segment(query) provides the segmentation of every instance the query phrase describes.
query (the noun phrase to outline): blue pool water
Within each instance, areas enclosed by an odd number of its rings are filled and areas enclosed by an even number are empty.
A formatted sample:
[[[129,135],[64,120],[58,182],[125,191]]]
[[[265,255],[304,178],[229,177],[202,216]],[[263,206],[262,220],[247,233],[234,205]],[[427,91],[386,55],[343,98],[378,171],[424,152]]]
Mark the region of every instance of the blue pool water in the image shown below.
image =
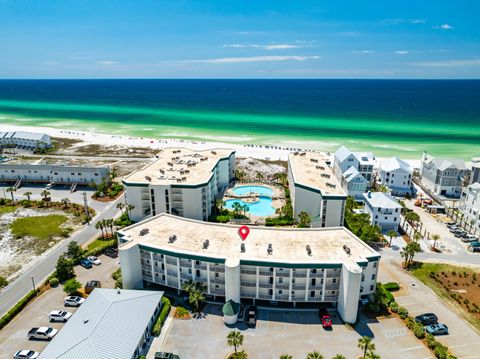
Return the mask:
[[[225,201],[225,208],[230,209],[228,210],[233,210],[233,204],[236,202],[240,202],[241,205],[247,205],[249,208],[248,214],[249,213],[256,216],[269,216],[275,214],[275,209],[271,205],[272,201],[271,197],[263,196],[259,196],[259,200],[254,203],[246,203],[238,199],[232,199]]]
[[[263,186],[241,186],[233,188],[233,192],[237,195],[243,195],[248,194],[252,192],[256,193],[262,196],[267,196],[271,197],[273,194],[273,190],[270,188]]]

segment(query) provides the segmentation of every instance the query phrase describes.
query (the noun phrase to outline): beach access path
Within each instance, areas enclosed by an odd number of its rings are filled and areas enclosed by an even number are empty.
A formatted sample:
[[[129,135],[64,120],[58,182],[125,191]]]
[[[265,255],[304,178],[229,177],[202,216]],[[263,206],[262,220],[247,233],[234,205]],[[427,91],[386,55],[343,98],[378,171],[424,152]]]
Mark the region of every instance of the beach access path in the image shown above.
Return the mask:
[[[32,289],[34,284],[36,287],[40,286],[43,282],[55,269],[57,260],[67,249],[69,243],[75,241],[82,246],[100,235],[100,231],[94,228],[96,223],[104,219],[117,217],[120,212],[116,207],[117,203],[124,200],[123,195],[111,202],[100,212],[98,212],[89,225],[85,225],[81,230],[76,232],[70,237],[62,241],[56,246],[35,260],[36,261],[23,270],[19,276],[0,292],[0,318],[9,310]]]

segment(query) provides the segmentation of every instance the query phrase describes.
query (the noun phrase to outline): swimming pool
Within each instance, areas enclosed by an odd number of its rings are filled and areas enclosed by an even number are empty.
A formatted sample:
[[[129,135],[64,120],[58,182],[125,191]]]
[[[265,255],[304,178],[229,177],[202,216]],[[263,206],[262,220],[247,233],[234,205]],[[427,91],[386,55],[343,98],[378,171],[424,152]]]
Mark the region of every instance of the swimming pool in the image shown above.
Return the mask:
[[[242,206],[247,205],[249,209],[248,213],[257,216],[262,216],[264,217],[269,216],[275,213],[275,209],[271,206],[272,202],[271,197],[265,196],[259,196],[258,202],[252,203],[247,203],[241,200],[237,199],[232,199],[225,201],[225,208],[230,209],[228,210],[233,210],[233,204],[238,201]],[[262,187],[265,188],[267,187]]]
[[[240,186],[236,187],[233,189],[233,193],[237,195],[243,195],[251,193],[251,192],[256,193],[262,196],[267,196],[271,197],[273,195],[273,191],[271,188],[263,186],[253,185],[251,186]]]

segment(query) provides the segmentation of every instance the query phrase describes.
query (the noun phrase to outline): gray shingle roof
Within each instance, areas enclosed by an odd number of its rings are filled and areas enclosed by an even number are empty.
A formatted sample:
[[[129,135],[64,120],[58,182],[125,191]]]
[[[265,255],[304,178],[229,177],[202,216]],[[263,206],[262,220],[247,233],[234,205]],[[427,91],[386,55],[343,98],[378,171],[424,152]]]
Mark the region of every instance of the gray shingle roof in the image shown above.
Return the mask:
[[[399,169],[401,169],[410,174],[414,173],[411,167],[408,163],[401,159],[397,157],[393,157],[386,160],[381,163],[381,169],[388,172],[393,171]]]
[[[385,208],[401,208],[401,205],[389,194],[381,192],[369,192],[363,194],[364,200],[369,203],[372,207]]]
[[[103,359],[107,358],[126,359],[131,359],[164,293],[156,291],[104,289],[96,288],[64,326],[41,354],[39,359]]]

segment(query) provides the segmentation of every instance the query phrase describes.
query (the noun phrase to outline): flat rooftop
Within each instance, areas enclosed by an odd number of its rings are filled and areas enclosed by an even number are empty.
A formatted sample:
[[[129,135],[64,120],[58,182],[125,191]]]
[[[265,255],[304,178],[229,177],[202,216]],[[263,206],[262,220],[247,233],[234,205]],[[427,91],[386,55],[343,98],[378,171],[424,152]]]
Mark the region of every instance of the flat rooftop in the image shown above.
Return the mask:
[[[241,252],[241,239],[238,232],[240,226],[235,225],[212,223],[183,218],[167,214],[160,214],[133,225],[120,231],[120,235],[129,242],[122,244],[120,248],[129,248],[138,244],[174,252],[222,259],[259,260],[267,262],[292,263],[349,263],[364,261],[369,257],[377,257],[380,255],[344,227],[307,229],[285,228],[280,229],[274,228],[250,226],[250,232],[245,242],[245,251]],[[272,247],[272,254],[266,253],[270,243]],[[344,245],[350,249],[350,256],[345,252]],[[207,248],[203,248],[205,240],[209,241]],[[307,244],[312,252],[307,254]],[[174,241],[169,240],[173,236],[177,236]]]
[[[319,190],[325,195],[341,195],[346,196],[346,194],[330,168],[326,163],[329,157],[317,152],[295,152],[289,154],[288,160],[294,177],[295,183]]]
[[[217,164],[219,160],[227,158],[236,151],[229,149],[216,149],[197,151],[185,148],[166,148],[159,153],[157,159],[152,163],[139,170],[134,172],[125,178],[123,182],[130,183],[155,184],[160,185],[181,183],[186,184],[198,184],[207,182],[212,175],[212,171]]]

